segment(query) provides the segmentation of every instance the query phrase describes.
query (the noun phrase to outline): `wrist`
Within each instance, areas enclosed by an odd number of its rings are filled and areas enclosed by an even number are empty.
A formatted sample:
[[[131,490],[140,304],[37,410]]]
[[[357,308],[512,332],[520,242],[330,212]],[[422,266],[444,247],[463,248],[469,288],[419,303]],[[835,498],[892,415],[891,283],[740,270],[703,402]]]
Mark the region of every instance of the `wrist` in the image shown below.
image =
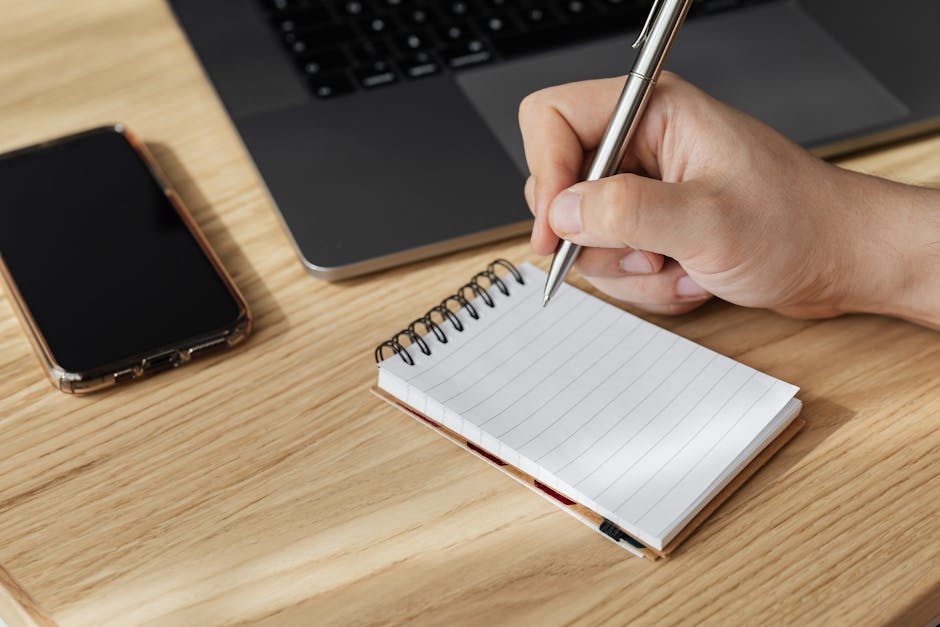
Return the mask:
[[[906,185],[874,177],[843,171],[850,180],[846,189],[853,190],[844,231],[852,243],[846,256],[847,267],[844,274],[847,281],[840,309],[845,312],[872,313],[895,316],[940,329],[940,191]]]
[[[885,309],[885,313],[935,328],[940,329],[940,190],[906,186],[909,211],[914,216],[907,233],[901,233],[896,246],[905,253],[905,274],[899,282],[891,303]]]

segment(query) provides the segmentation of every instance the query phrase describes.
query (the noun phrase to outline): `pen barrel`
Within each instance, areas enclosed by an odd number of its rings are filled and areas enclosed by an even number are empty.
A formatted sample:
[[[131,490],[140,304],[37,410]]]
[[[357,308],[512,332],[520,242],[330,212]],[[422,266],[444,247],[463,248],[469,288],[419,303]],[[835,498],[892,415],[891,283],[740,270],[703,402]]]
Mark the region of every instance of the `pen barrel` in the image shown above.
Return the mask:
[[[616,174],[619,169],[652,92],[653,83],[650,79],[631,73],[628,77],[609,124],[598,147],[593,161],[586,175],[586,180],[593,181]]]
[[[690,8],[691,0],[657,0],[649,29],[642,37],[642,42],[611,119],[585,178],[590,181],[611,176],[617,173],[648,102],[654,85],[660,74],[665,59],[671,49],[674,39]]]
[[[593,161],[586,174],[586,180],[592,181],[614,175],[618,172],[647,105],[654,85],[660,74],[664,60],[671,48],[674,39],[691,5],[691,0],[656,0],[648,24],[644,28],[639,40],[642,44],[624,86],[610,122],[599,145]],[[549,271],[543,297],[543,305],[547,303],[559,288],[580,253],[580,246],[564,240],[559,243]]]

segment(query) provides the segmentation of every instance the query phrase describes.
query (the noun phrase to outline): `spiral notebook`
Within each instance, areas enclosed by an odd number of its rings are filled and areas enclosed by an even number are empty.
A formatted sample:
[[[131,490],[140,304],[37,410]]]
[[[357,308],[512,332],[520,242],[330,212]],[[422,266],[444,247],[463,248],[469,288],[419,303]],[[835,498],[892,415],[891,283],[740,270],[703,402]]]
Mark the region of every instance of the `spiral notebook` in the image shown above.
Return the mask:
[[[453,441],[475,453],[629,551],[655,559],[671,552],[802,426],[798,388],[703,347],[565,284],[544,309],[541,300],[546,274],[527,262],[517,268],[505,260],[497,260],[448,298],[375,350],[379,369],[377,394]]]

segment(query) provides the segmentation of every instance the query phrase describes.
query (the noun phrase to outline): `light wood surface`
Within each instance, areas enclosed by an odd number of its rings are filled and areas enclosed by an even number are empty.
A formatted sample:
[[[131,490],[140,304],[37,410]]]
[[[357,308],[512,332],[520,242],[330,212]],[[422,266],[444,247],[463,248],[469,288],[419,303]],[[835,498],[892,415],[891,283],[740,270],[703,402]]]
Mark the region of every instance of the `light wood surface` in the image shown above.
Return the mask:
[[[714,303],[686,317],[650,319],[696,341],[802,387],[806,428],[668,560],[656,565],[626,555],[544,501],[371,396],[373,346],[497,255],[521,262],[531,257],[523,238],[335,285],[310,278],[298,263],[228,119],[164,3],[159,0],[1,1],[0,20],[0,150],[111,121],[122,120],[147,141],[253,307],[257,322],[254,337],[234,352],[102,394],[78,399],[56,392],[44,377],[3,292],[0,299],[0,616],[12,626],[52,620],[64,625],[261,623],[276,624],[561,624],[924,624],[940,611],[940,334],[895,320],[864,316],[810,323]],[[914,182],[940,185],[940,140],[937,136],[850,160],[847,166]]]

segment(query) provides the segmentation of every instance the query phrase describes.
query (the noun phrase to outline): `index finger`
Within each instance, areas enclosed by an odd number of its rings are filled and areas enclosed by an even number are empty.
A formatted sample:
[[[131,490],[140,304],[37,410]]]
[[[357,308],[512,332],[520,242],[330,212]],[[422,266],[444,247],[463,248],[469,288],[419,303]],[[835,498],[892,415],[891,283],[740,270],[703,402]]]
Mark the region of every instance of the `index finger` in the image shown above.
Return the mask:
[[[538,254],[551,254],[557,245],[558,239],[548,225],[547,208],[558,193],[581,180],[585,153],[597,146],[605,130],[625,80],[620,78],[586,81],[547,88],[534,93],[524,99],[520,106],[519,118],[527,163],[534,181],[535,225],[533,229],[532,246]]]

